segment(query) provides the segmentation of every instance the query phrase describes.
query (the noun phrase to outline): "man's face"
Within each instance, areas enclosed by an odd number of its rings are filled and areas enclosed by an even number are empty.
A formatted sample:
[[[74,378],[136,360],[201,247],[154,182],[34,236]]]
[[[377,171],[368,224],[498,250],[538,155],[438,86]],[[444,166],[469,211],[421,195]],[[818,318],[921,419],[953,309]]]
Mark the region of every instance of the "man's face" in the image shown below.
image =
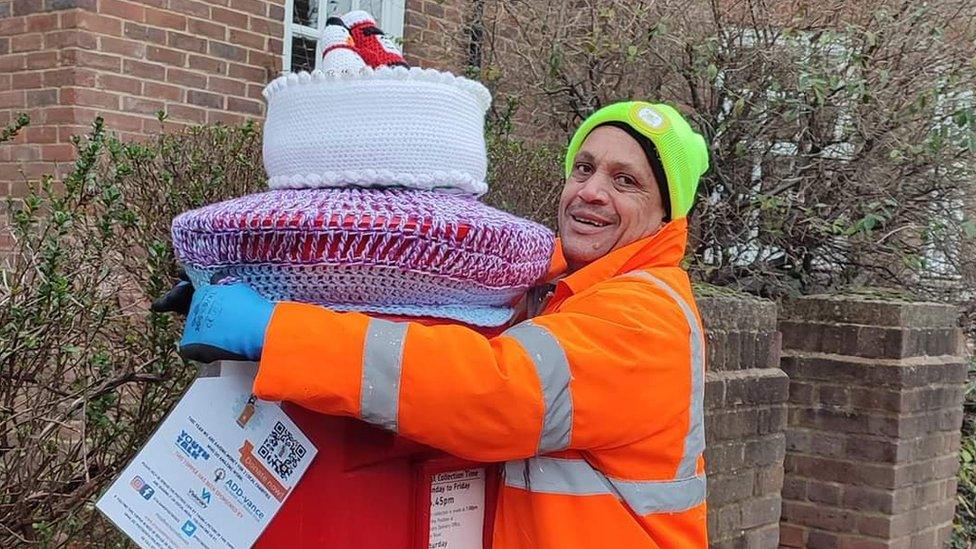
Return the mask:
[[[558,226],[564,254],[570,271],[574,271],[618,248],[623,247],[655,232],[661,227],[665,213],[655,177],[641,146],[622,129],[611,126],[600,126],[588,135],[574,159],[573,170],[562,191],[558,214]]]

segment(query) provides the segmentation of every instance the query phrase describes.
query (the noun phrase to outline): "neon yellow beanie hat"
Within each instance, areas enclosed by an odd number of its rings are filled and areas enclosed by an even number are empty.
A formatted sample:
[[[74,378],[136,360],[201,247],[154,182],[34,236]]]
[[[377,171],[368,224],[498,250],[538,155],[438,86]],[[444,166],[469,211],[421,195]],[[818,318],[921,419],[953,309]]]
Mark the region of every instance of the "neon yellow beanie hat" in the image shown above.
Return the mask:
[[[651,140],[657,151],[666,175],[671,207],[670,219],[686,217],[693,204],[700,177],[709,169],[708,148],[703,137],[694,131],[683,117],[673,108],[664,104],[655,104],[639,101],[613,103],[600,109],[588,117],[576,131],[569,145],[565,160],[565,170],[567,179],[571,175],[575,157],[585,139],[597,126],[611,122],[623,122]]]

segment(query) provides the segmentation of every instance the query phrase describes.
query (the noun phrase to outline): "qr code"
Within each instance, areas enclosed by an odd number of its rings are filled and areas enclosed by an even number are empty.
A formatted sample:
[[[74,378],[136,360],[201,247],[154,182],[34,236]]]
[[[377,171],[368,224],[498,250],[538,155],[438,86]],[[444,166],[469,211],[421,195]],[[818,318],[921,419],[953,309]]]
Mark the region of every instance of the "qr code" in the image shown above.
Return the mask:
[[[287,481],[306,454],[306,449],[280,421],[276,421],[275,426],[258,449],[258,454],[273,471],[283,480]]]

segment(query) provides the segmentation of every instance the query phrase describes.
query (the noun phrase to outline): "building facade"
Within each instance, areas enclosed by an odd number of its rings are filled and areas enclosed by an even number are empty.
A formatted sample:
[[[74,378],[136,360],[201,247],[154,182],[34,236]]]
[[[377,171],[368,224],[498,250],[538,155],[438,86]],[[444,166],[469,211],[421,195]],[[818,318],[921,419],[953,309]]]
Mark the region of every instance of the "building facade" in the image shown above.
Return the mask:
[[[32,121],[13,142],[0,145],[0,196],[19,197],[46,173],[61,176],[72,167],[74,152],[71,136],[86,132],[95,116],[103,116],[109,129],[124,138],[136,139],[159,132],[193,124],[234,123],[263,118],[265,105],[261,93],[265,85],[283,72],[313,68],[321,50],[315,39],[326,18],[320,14],[342,13],[352,9],[366,9],[375,15],[387,33],[402,39],[408,63],[457,71],[465,61],[455,39],[462,29],[466,0],[0,0],[0,126],[17,119],[20,113],[27,113]],[[158,112],[167,115],[160,123]]]

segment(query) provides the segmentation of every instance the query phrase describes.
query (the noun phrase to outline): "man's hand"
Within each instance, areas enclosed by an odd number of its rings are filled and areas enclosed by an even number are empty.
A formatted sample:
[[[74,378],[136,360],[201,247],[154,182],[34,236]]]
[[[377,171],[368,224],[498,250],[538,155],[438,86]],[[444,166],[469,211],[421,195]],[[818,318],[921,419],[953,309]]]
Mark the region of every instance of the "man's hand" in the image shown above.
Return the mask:
[[[188,314],[191,302],[194,292],[194,288],[182,267],[179,271],[179,281],[164,295],[156,299],[151,305],[150,310],[158,313],[169,312],[177,313],[184,316]]]
[[[260,359],[266,330],[274,308],[274,303],[260,295],[247,285],[239,283],[206,286],[193,292],[184,332],[180,344],[180,353],[183,358],[206,363],[222,360],[243,360],[256,361]]]

